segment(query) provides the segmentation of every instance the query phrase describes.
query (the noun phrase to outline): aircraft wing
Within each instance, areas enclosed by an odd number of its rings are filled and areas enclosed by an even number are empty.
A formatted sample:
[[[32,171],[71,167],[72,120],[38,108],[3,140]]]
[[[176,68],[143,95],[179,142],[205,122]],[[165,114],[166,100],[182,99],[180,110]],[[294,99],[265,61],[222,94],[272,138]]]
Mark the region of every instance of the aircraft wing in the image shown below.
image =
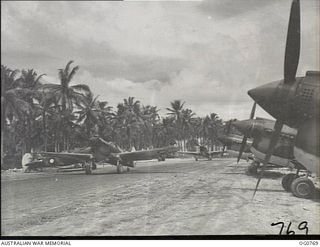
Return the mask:
[[[92,159],[93,157],[93,155],[88,153],[89,154],[81,153],[65,153],[47,152],[41,152],[40,155],[46,159],[51,164],[60,166],[63,165],[68,165],[78,163],[86,162]]]
[[[133,161],[144,160],[148,160],[156,158],[164,154],[177,152],[178,150],[178,148],[174,146],[166,146],[168,147],[157,148],[148,150],[144,150],[129,152],[125,152],[117,153],[116,155],[122,159],[120,160],[127,161]]]
[[[185,151],[179,151],[177,152],[181,154],[194,155],[200,155],[200,153],[199,152]]]
[[[220,154],[224,152],[221,151],[210,151],[208,152],[211,156],[211,154]]]

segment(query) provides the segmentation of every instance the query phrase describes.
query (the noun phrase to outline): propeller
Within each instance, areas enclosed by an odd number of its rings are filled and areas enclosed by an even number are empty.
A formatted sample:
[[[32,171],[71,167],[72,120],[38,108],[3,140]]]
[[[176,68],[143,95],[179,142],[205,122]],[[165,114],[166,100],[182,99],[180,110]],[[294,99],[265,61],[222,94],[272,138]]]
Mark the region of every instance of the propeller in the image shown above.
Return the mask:
[[[244,133],[244,135],[241,145],[239,152],[238,159],[237,157],[237,162],[238,164],[242,156],[244,150],[246,146],[247,140],[248,136],[247,138],[247,133]],[[256,106],[256,102],[254,102],[250,115],[250,119],[253,119],[255,114]]]
[[[284,66],[284,79],[281,98],[287,99],[290,89],[291,85],[294,83],[298,66],[300,53],[300,0],[293,0],[291,6],[289,22],[287,35],[285,55]],[[258,179],[254,193],[252,199],[254,198],[260,182],[264,174],[265,169],[268,163],[275,148],[276,143],[279,139],[283,124],[282,120],[277,120],[275,124],[274,129],[265,158],[263,162],[262,170]]]
[[[226,125],[226,129],[225,134],[228,135],[230,131],[231,125],[232,120],[229,120]],[[225,150],[226,146],[228,145],[224,144],[222,150],[221,157],[223,157]]]
[[[300,4],[299,0],[293,0],[292,2],[289,21],[287,36],[285,53],[284,68],[284,84],[292,84],[295,80],[295,78],[299,61],[300,51]]]
[[[268,164],[272,154],[273,154],[277,142],[278,142],[283,125],[283,122],[278,120],[277,120],[274,127],[274,131],[273,131],[272,135],[267,152],[266,153],[264,161],[263,159],[263,164],[260,175],[257,182],[254,193],[252,199],[253,199],[255,195],[258,188],[260,182],[264,174],[265,169],[267,165]]]

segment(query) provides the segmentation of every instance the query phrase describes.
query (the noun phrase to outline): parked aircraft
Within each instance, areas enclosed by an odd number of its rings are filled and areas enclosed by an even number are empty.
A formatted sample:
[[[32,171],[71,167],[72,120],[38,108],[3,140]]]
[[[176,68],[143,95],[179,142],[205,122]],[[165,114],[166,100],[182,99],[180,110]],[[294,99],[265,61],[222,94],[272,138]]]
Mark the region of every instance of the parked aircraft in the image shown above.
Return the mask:
[[[99,137],[95,137],[90,140],[90,148],[83,149],[82,153],[78,153],[74,152],[70,153],[43,152],[39,154],[43,159],[44,161],[42,166],[45,167],[51,166],[52,167],[59,167],[73,164],[82,163],[86,174],[91,174],[96,168],[95,162],[101,161],[117,166],[117,173],[123,173],[123,166],[127,166],[127,171],[131,167],[135,167],[134,161],[143,160],[147,160],[156,158],[163,161],[168,154],[177,152],[178,148],[174,145],[171,145],[164,147],[147,150],[143,150],[130,152],[125,152],[118,146],[112,142],[108,142]],[[37,165],[39,168],[39,162],[29,162],[29,168],[32,169],[33,165]]]
[[[284,79],[279,81],[272,82],[256,88],[249,90],[248,93],[254,100],[259,105],[272,116],[276,119],[272,136],[263,162],[262,173],[267,165],[279,139],[282,128],[284,124],[297,129],[294,150],[294,157],[300,163],[309,171],[316,174],[318,178],[320,171],[319,165],[320,163],[319,154],[320,156],[319,117],[319,108],[320,96],[319,92],[320,80],[320,71],[307,71],[305,77],[296,77],[296,73],[300,54],[300,4],[299,0],[293,0],[291,7],[286,44],[284,66]],[[298,197],[307,198],[312,197],[315,190],[315,186],[308,176],[299,176],[299,171],[295,174],[287,175],[288,182],[293,194]],[[259,178],[257,182],[254,194],[255,195],[263,174]]]
[[[195,160],[198,161],[199,157],[203,157],[209,159],[207,160],[212,160],[212,158],[214,155],[218,155],[222,153],[222,151],[209,151],[207,148],[207,147],[200,145],[201,146],[196,146],[198,147],[198,151],[178,151],[178,153],[183,154],[194,156]]]
[[[222,135],[217,138],[224,146],[223,150],[225,150],[225,148],[226,146],[228,150],[239,151],[240,151],[240,146],[242,142],[243,136],[238,135],[234,134],[229,134],[225,135]],[[250,151],[251,153],[250,148],[252,144],[252,140],[248,140],[244,149],[244,152],[249,153]]]
[[[269,145],[272,135],[275,122],[276,121],[268,119],[260,118],[259,118],[232,122],[233,124],[238,130],[244,134],[244,139],[250,137],[254,140],[250,149],[253,154],[254,159],[251,165],[248,169],[249,173],[253,174],[257,173],[257,170],[264,159],[265,155],[268,150]],[[272,154],[269,161],[268,166],[273,166],[288,167],[303,169],[303,167],[297,163],[291,163],[294,159],[293,150],[295,139],[297,131],[285,125],[280,134],[280,137]],[[241,148],[237,161],[239,162],[243,152]],[[284,187],[286,190],[288,189]]]

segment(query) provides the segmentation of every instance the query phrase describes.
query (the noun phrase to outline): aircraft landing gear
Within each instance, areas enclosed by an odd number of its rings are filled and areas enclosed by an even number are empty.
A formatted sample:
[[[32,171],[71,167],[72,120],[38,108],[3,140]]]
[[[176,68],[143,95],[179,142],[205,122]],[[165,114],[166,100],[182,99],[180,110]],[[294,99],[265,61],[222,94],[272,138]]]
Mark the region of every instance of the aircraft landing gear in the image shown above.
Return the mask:
[[[208,160],[211,161],[212,160],[212,156],[209,156]]]
[[[249,175],[257,175],[258,171],[258,168],[260,164],[258,162],[254,161],[255,162],[252,162],[250,166],[247,168],[246,174]]]
[[[31,171],[31,170],[28,166],[24,171],[24,173],[30,173]]]
[[[198,161],[198,157],[195,157],[195,161]]]
[[[289,173],[291,174],[286,174],[282,179],[282,187],[283,187],[285,191],[290,192],[291,190],[291,185],[294,180],[299,177],[297,174]]]
[[[123,168],[121,163],[119,162],[121,161],[117,161],[117,173],[120,174],[123,172]]]
[[[90,161],[89,163],[85,163],[84,167],[85,169],[85,174],[88,175],[92,174],[92,164]]]
[[[314,195],[315,191],[315,187],[312,181],[307,177],[299,177],[295,179],[294,179],[291,185],[291,190],[294,196],[301,198],[312,198]]]
[[[165,161],[165,156],[166,155],[162,154],[158,157],[158,161]]]
[[[96,163],[93,162],[92,166],[92,170],[96,170],[97,168],[97,167]]]

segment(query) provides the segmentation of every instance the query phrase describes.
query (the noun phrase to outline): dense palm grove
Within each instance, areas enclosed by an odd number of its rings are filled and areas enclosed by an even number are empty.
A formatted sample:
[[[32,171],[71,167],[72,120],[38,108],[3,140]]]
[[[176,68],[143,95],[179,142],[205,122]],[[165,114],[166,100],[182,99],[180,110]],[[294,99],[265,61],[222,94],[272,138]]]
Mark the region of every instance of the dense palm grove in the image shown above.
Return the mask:
[[[93,94],[88,86],[84,84],[71,84],[72,79],[79,69],[78,65],[73,68],[71,60],[64,69],[59,69],[60,84],[41,83],[42,75],[31,69],[18,71],[1,65],[1,165],[4,157],[18,156],[18,160],[24,152],[39,151],[69,151],[75,148],[87,146],[91,136],[98,135],[106,140],[114,142],[126,150],[131,150],[133,146],[136,150],[167,145],[174,139],[182,149],[193,149],[195,144],[199,143],[207,146],[212,149],[214,145],[219,145],[217,138],[221,132],[223,124],[221,120],[214,112],[203,118],[197,117],[193,111],[185,107],[185,103],[179,100],[168,102],[167,115],[161,118],[158,113],[159,109],[155,106],[145,105],[133,97],[126,98],[114,108],[105,101],[101,101]]]

